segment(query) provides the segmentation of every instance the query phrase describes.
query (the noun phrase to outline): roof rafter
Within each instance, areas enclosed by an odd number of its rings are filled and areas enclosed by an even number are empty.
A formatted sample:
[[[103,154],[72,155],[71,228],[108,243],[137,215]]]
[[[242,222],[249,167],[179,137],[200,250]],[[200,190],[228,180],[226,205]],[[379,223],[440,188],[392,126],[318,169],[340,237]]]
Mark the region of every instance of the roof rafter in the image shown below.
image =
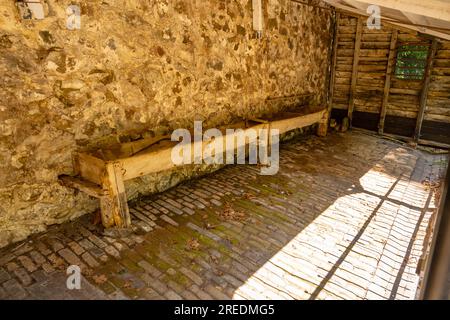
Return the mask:
[[[375,0],[357,0],[360,2],[372,5],[377,5],[379,6],[396,10],[403,12],[424,16],[436,19],[450,22],[450,2],[441,0]]]
[[[417,15],[421,18],[421,22],[425,22],[427,20],[422,15],[410,14],[407,17],[404,12],[398,11],[398,17],[392,17],[382,16],[382,21],[389,24],[407,29],[434,36],[446,40],[450,40],[450,32],[444,31],[447,29],[444,29],[425,24],[426,25],[418,25]],[[370,16],[366,11],[369,2],[375,2],[380,0],[356,0],[323,0],[328,4],[345,13],[361,16]],[[447,5],[450,9],[450,0]],[[416,17],[416,22],[411,21]],[[361,3],[364,1],[368,3],[365,4]],[[450,26],[450,19],[449,21],[449,28]],[[408,23],[409,20],[412,24]]]

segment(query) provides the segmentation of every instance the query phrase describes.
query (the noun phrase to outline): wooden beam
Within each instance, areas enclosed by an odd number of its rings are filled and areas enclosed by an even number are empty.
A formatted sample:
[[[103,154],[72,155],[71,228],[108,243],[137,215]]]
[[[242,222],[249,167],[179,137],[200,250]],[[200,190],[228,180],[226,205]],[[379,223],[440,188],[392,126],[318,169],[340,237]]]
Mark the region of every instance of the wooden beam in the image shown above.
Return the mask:
[[[431,78],[431,74],[433,66],[434,58],[436,54],[438,44],[436,39],[433,39],[431,50],[428,57],[427,62],[427,67],[425,73],[424,81],[422,90],[420,100],[419,110],[417,119],[415,132],[414,139],[417,142],[420,138],[423,120],[426,111],[429,86]]]
[[[295,117],[290,118],[271,121],[270,124],[271,129],[275,129],[279,130],[279,133],[282,134],[295,129],[302,128],[306,127],[319,122],[322,120],[327,110],[323,108],[323,110],[317,112],[304,115],[299,115]],[[261,128],[255,127],[251,127],[256,130]],[[286,114],[290,114],[287,111]],[[295,115],[294,113],[291,114]]]
[[[170,169],[176,166],[173,162],[171,157],[172,153],[172,148],[178,143],[174,142],[168,142],[163,146],[157,150],[135,155],[131,157],[117,160],[115,162],[119,163],[124,170],[123,177],[125,181],[157,172]],[[323,121],[325,115],[327,111],[326,108],[322,109],[322,110],[308,114],[301,114],[290,112],[284,112],[285,118],[269,121],[271,129],[278,129],[280,134],[283,134],[294,129],[306,127]],[[267,123],[262,123],[243,130],[255,130],[256,132],[267,127]],[[223,145],[226,146],[226,135],[223,135]],[[192,143],[191,149],[194,150],[194,143]]]
[[[436,0],[373,0],[356,0],[359,2],[365,3],[371,5],[377,5],[381,7],[392,9],[400,11],[428,17],[440,20],[446,21],[450,21],[450,6],[448,1]]]
[[[426,263],[423,269],[423,278],[418,297],[421,300],[444,300],[448,299],[448,282],[444,280],[448,278],[448,272],[450,265],[450,177],[450,167],[448,167],[446,176],[440,189],[440,198],[437,206],[438,210],[434,218],[432,239],[428,245],[429,248]]]
[[[432,147],[440,149],[450,149],[450,144],[441,143],[427,140],[419,139],[419,141],[415,142],[413,138],[409,137],[392,134],[385,133],[380,136],[387,138],[411,144],[417,144],[421,146],[428,147]],[[355,128],[352,130],[362,132],[369,135],[373,136],[377,135],[372,131],[367,129],[359,128]]]
[[[135,154],[140,152],[163,140],[170,140],[172,136],[168,135],[164,135],[166,136],[161,136],[141,139],[133,142],[122,143],[107,150],[102,150],[103,159],[106,160],[114,160],[114,159],[130,157]]]
[[[337,53],[338,41],[338,32],[340,21],[340,14],[338,11],[336,14],[336,20],[334,24],[333,41],[333,45],[332,47],[330,69],[328,81],[329,85],[328,90],[328,103],[326,111],[323,116],[323,117],[319,123],[317,129],[316,134],[321,137],[325,137],[327,135],[333,106],[332,105],[334,93],[335,80],[336,76]]]
[[[360,50],[362,33],[363,27],[363,22],[361,17],[358,17],[357,28],[356,32],[355,45],[353,61],[353,65],[351,82],[350,93],[348,113],[348,117],[350,122],[350,126],[352,126],[353,115],[354,105],[354,98],[357,81]]]
[[[329,88],[329,103],[327,109],[330,114],[333,108],[332,105],[334,94],[334,90],[336,73],[337,57],[338,37],[338,33],[340,21],[340,15],[341,15],[338,11],[336,14],[336,20],[334,34],[334,39],[332,56],[331,69],[330,83]]]
[[[450,34],[436,30],[431,27],[420,26],[416,26],[412,24],[408,24],[399,20],[391,18],[382,17],[382,23],[395,27],[399,27],[405,30],[411,30],[425,34],[431,35],[445,40],[450,40]],[[355,8],[348,5],[344,5],[336,0],[323,0],[333,6],[342,13],[357,17],[360,16],[367,17],[370,15],[364,11],[359,9],[355,9]]]
[[[422,145],[434,147],[442,149],[450,149],[450,144],[443,143],[427,140],[421,139],[420,138],[418,142],[420,146],[421,145]]]
[[[380,113],[379,130],[379,134],[384,134],[384,125],[386,116],[390,90],[392,73],[395,60],[396,49],[398,37],[398,30],[393,30],[391,37],[389,56],[388,63],[386,71],[386,77],[384,90],[382,104]]]
[[[409,20],[412,24],[417,25],[423,26],[427,24],[427,20],[426,17],[414,14],[407,12],[402,12],[402,13],[408,21]]]
[[[340,14],[338,11],[336,14],[336,19],[334,24],[333,41],[331,53],[328,58],[330,62],[328,75],[327,78],[328,85],[328,89],[326,93],[328,98],[326,112],[324,112],[323,117],[320,121],[317,127],[316,134],[321,137],[325,137],[328,132],[329,124],[332,110],[332,106],[334,91],[336,72],[337,55],[338,39],[338,29],[340,22]]]

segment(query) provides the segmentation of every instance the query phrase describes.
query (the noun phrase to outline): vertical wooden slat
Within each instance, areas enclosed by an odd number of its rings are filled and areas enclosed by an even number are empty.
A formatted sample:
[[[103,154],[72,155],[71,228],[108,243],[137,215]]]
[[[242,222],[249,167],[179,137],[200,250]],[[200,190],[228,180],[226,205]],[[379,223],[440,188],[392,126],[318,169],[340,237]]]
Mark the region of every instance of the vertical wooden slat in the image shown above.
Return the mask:
[[[432,44],[431,51],[428,57],[427,64],[423,86],[420,99],[419,113],[418,114],[414,139],[417,143],[420,138],[423,121],[426,109],[428,95],[431,73],[433,66],[434,58],[436,54],[437,48],[438,43],[436,38],[434,38]]]
[[[386,73],[386,77],[383,97],[381,109],[380,113],[379,130],[379,134],[384,134],[384,124],[386,116],[387,110],[387,106],[388,102],[391,83],[392,72],[395,61],[396,48],[397,44],[398,36],[398,30],[393,30],[391,38],[389,57]]]
[[[336,74],[337,57],[338,37],[338,33],[340,21],[340,14],[338,11],[336,14],[336,20],[334,34],[334,39],[332,56],[331,69],[330,83],[329,88],[328,112],[331,113],[332,109],[332,105],[334,93],[335,80]]]
[[[354,99],[357,80],[360,50],[362,33],[363,27],[363,22],[361,17],[358,17],[357,29],[356,32],[355,45],[353,61],[352,78],[351,82],[350,93],[348,113],[348,117],[350,121],[350,127],[352,124],[354,105]]]
[[[329,84],[327,92],[328,101],[327,110],[324,114],[323,119],[319,123],[317,130],[317,135],[321,137],[325,137],[327,135],[332,108],[332,104],[334,92],[335,79],[336,73],[337,52],[338,40],[338,32],[340,20],[340,13],[336,13],[336,20],[334,25],[333,40],[333,45],[331,54],[329,57],[329,61],[331,61],[330,65],[328,83]]]

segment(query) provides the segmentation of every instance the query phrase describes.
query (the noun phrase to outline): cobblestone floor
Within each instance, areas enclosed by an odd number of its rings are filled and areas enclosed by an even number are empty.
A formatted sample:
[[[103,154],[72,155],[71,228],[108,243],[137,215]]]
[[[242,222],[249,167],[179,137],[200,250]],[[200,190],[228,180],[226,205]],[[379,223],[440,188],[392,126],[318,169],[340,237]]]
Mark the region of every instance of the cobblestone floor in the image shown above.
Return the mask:
[[[434,184],[444,175],[447,159],[445,155],[431,155],[356,132],[344,134],[333,134],[326,138],[306,137],[282,145],[280,172],[275,176],[260,176],[258,167],[251,166],[229,166],[211,175],[179,186],[161,194],[144,199],[130,207],[137,231],[127,235],[106,234],[91,224],[92,217],[84,217],[74,222],[52,227],[46,232],[0,251],[0,298],[31,299],[335,299],[414,299],[418,280],[416,269],[422,252],[427,226],[435,210]],[[74,264],[81,266],[84,276],[81,290],[66,290],[66,267]]]

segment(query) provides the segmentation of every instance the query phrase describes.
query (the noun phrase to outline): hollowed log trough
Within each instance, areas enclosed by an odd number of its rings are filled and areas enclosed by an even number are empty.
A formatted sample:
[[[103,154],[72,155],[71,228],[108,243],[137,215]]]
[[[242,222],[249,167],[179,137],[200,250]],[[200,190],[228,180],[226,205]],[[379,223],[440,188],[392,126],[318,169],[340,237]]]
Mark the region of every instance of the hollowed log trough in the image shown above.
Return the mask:
[[[180,142],[170,141],[170,136],[149,138],[121,144],[110,149],[102,150],[92,153],[82,153],[78,152],[73,155],[74,169],[75,176],[60,175],[60,182],[65,186],[77,189],[100,200],[100,204],[102,223],[106,228],[115,227],[126,228],[131,226],[131,222],[124,181],[174,168],[176,166],[171,159],[172,148]],[[280,134],[296,129],[306,127],[318,123],[317,135],[326,136],[329,116],[325,108],[306,108],[296,112],[282,112],[269,119],[263,118],[243,121],[226,127],[228,129],[256,130],[259,136],[260,129],[278,129]],[[223,132],[224,146],[224,152],[226,152],[226,140],[225,128],[218,128]],[[202,143],[202,150],[206,147],[208,143],[196,142],[191,143],[192,150],[196,147],[195,144]]]

